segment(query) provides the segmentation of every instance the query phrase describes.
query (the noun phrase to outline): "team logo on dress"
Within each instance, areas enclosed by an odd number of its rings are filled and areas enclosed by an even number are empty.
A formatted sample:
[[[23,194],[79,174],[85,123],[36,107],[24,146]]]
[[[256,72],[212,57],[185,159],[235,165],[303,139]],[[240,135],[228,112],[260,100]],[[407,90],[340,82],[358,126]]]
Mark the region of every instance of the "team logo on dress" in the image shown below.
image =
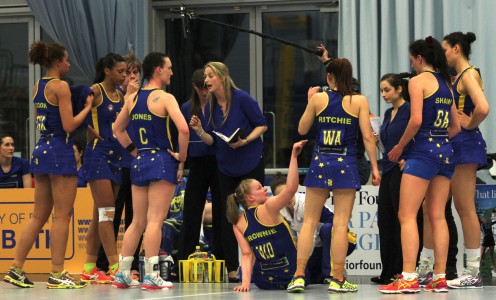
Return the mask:
[[[114,109],[114,106],[111,104],[108,105],[108,110],[111,111],[115,110]]]

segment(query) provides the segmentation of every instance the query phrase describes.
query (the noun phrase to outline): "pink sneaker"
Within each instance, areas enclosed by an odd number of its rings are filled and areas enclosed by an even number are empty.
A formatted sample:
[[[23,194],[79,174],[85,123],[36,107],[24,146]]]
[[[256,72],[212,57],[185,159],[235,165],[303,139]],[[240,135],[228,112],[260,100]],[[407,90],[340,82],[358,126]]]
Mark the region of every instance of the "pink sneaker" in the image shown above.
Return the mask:
[[[419,285],[418,280],[416,277],[411,280],[407,280],[400,274],[398,274],[394,279],[392,283],[379,287],[379,291],[384,294],[416,293],[420,292],[420,288]]]
[[[90,272],[86,272],[83,268],[83,270],[81,274],[81,281],[85,282],[90,283],[110,284],[113,280],[111,277],[107,276],[104,272],[100,270],[96,267],[94,267]]]
[[[429,282],[424,288],[425,291],[433,292],[438,293],[444,293],[448,292],[448,287],[447,282],[445,277],[444,277],[434,280],[434,279]]]

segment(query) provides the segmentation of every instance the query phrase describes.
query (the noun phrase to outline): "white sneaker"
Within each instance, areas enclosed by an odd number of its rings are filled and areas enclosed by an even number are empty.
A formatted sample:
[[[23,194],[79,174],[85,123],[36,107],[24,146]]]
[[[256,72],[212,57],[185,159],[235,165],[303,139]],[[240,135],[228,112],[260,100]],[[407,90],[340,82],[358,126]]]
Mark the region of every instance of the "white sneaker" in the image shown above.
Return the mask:
[[[143,291],[144,290],[157,290],[167,288],[167,289],[171,289],[174,287],[173,286],[172,282],[166,281],[165,281],[157,274],[155,275],[145,275],[142,286]]]
[[[483,288],[483,282],[481,276],[479,272],[476,276],[471,275],[471,273],[464,271],[462,275],[459,277],[453,280],[448,280],[447,283],[449,288],[460,289],[478,289]]]
[[[123,289],[130,288],[134,288],[139,287],[139,283],[138,281],[133,279],[130,275],[126,276],[120,271],[115,275],[113,283],[112,281],[112,286],[115,287]]]

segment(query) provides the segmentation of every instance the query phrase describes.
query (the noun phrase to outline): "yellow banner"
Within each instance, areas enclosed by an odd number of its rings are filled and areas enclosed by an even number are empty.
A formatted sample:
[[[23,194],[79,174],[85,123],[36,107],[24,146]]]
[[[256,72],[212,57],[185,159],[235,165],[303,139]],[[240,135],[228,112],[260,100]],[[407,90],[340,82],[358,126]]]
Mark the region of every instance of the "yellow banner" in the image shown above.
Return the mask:
[[[28,188],[26,189],[0,189],[0,270],[6,271],[12,263],[15,253],[23,228],[30,218],[31,218],[34,206],[34,189]],[[81,273],[84,264],[86,244],[86,237],[92,217],[93,201],[90,188],[78,188],[72,218],[69,225],[69,235],[65,259],[65,269],[72,273]],[[41,230],[27,258],[25,265],[25,271],[29,273],[48,273],[51,269],[50,235],[52,223],[52,217],[50,217],[45,225]],[[121,244],[124,228],[120,228],[118,239],[118,247]]]

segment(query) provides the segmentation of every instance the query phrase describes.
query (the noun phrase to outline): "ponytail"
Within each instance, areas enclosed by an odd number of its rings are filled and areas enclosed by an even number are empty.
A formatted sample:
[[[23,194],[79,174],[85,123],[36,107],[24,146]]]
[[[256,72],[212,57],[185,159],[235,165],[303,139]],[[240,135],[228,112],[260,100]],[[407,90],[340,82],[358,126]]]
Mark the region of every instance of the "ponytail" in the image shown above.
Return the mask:
[[[239,206],[236,199],[236,195],[235,193],[228,195],[226,206],[227,204],[226,213],[226,217],[229,223],[233,224],[234,225],[238,222],[239,216]]]
[[[451,77],[449,73],[449,69],[444,51],[440,43],[436,39],[431,36],[426,37],[428,38],[414,41],[409,47],[409,51],[411,55],[415,57],[419,55],[422,56],[426,63],[432,66],[441,76],[445,81],[447,85],[451,87]]]
[[[37,41],[31,44],[29,55],[29,59],[31,63],[41,65],[47,68],[49,68],[54,61],[63,59],[65,54],[65,48],[62,44],[56,43],[46,43],[42,41]]]
[[[164,67],[165,63],[163,59],[169,56],[167,55],[162,53],[156,52],[150,52],[144,59],[142,64],[143,76],[143,80],[145,80],[150,81],[150,80],[153,76],[156,68],[159,67]]]
[[[233,224],[233,225],[237,224],[239,218],[240,212],[240,208],[247,209],[248,205],[247,206],[246,196],[250,191],[250,184],[253,179],[245,179],[236,187],[235,192],[227,197],[227,206],[226,217],[229,223]]]
[[[445,36],[443,40],[447,42],[451,47],[454,47],[457,43],[460,47],[463,55],[468,61],[470,59],[471,49],[471,45],[476,39],[476,35],[471,32],[466,32],[468,33],[464,34],[461,32],[454,32]]]
[[[95,69],[95,77],[93,83],[99,83],[104,81],[105,77],[105,69],[112,69],[117,62],[125,62],[124,58],[121,55],[113,53],[109,53],[104,57],[100,58],[96,64]]]
[[[383,75],[379,82],[386,81],[396,90],[401,86],[402,90],[401,95],[404,100],[409,102],[410,100],[408,89],[408,81],[404,79],[398,74],[392,73],[390,73]]]

